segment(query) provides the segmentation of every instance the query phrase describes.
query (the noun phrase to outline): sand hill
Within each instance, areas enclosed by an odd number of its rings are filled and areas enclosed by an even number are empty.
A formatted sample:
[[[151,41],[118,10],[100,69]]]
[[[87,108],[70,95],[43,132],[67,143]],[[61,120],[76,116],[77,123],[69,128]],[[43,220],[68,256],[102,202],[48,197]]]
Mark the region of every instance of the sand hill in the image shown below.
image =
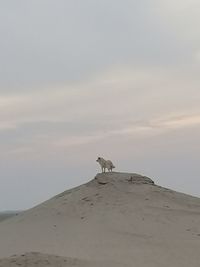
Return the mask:
[[[106,174],[98,174],[95,179],[88,183],[62,193],[34,208],[0,223],[0,267],[29,266],[47,266],[62,267],[66,266],[111,267],[134,267],[200,267],[200,199],[157,186],[151,179],[136,174],[120,173],[108,173]]]

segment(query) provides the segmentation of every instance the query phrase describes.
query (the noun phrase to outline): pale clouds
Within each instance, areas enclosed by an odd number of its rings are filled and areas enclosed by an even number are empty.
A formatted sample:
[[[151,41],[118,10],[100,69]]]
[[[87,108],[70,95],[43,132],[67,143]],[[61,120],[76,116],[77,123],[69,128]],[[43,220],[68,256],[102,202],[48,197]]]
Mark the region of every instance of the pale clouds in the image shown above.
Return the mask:
[[[200,50],[197,50],[195,53],[194,57],[196,61],[197,59],[198,63],[200,60]]]
[[[59,85],[41,90],[36,88],[35,91],[22,94],[19,96],[8,95],[2,99],[1,115],[0,116],[2,122],[0,130],[10,134],[4,134],[3,142],[5,147],[6,142],[10,143],[10,138],[15,139],[20,149],[13,146],[6,150],[11,153],[10,148],[23,154],[26,149],[32,152],[35,148],[43,150],[44,145],[48,151],[52,149],[62,150],[67,147],[82,145],[112,137],[113,136],[139,136],[142,138],[162,134],[171,130],[181,128],[199,125],[199,118],[200,114],[199,103],[200,97],[198,81],[191,76],[184,77],[185,73],[176,70],[139,68],[130,67],[125,67],[110,69],[101,74],[81,83],[74,84]]]
[[[162,21],[166,26],[171,33],[171,37],[175,42],[179,43],[179,51],[177,51],[177,54],[182,53],[182,61],[180,57],[179,63],[184,64],[187,62],[187,64],[195,64],[196,58],[194,55],[199,55],[195,52],[199,49],[200,41],[200,29],[198,26],[200,22],[200,16],[199,18],[200,8],[200,2],[197,0],[178,0],[174,1],[171,0],[167,1],[156,1],[157,5],[161,7],[159,10],[162,17]],[[171,41],[169,39],[169,44]],[[173,56],[176,57],[176,55]]]
[[[107,68],[129,64],[154,66],[158,67],[167,65],[171,67],[175,65],[181,67],[184,63],[192,64],[194,60],[194,51],[200,47],[199,32],[199,4],[196,0],[174,1],[160,1],[156,0],[150,1],[143,0],[139,2],[126,0],[122,2],[111,0],[93,1],[89,0],[81,1],[68,1],[58,0],[56,4],[54,0],[32,0],[28,2],[24,0],[12,1],[0,2],[0,35],[2,40],[0,44],[1,70],[0,90],[5,92],[19,90],[32,91],[34,87],[42,87],[51,83],[65,83],[71,81],[81,81],[103,71]]]

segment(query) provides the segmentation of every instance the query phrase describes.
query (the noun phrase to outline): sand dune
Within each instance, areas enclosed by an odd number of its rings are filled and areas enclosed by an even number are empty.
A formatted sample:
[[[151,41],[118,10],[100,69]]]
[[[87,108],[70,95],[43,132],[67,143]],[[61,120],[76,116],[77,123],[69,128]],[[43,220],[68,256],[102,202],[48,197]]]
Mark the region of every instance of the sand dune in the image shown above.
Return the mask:
[[[200,261],[200,199],[154,185],[151,179],[136,174],[124,173],[108,173],[106,174],[98,174],[95,179],[86,184],[64,192],[34,208],[10,219],[0,223],[0,258],[5,258],[0,262],[0,266],[18,266],[14,262],[10,265],[13,253],[18,256],[14,259],[21,262],[21,266],[26,266],[21,255],[25,255],[30,262],[30,267],[35,258],[38,262],[48,258],[50,266],[71,266],[69,260],[74,261],[75,266],[99,266],[112,267],[116,266],[159,267],[172,266],[179,267],[199,267]],[[56,256],[60,265],[53,263]],[[42,262],[40,266],[46,266]]]

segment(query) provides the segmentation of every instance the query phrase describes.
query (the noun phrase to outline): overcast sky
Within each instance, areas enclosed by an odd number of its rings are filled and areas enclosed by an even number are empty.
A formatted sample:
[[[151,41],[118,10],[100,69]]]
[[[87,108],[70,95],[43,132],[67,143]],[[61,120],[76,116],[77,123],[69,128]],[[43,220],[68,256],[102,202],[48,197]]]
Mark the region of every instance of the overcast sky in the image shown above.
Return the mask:
[[[157,184],[200,197],[200,169],[199,165],[200,145],[200,29],[200,0],[143,0],[139,1],[129,0],[41,0],[0,0],[0,149],[0,210],[21,209],[29,208],[69,188],[87,181],[95,176],[99,168],[95,161],[98,155],[113,160],[117,171],[137,172],[152,177]]]

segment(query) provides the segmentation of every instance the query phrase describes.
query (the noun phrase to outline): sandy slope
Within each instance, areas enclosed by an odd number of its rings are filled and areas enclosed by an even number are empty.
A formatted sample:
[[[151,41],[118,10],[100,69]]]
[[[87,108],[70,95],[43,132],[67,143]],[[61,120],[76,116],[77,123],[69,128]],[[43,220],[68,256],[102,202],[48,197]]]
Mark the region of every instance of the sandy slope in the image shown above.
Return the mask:
[[[16,212],[12,211],[14,212],[0,212],[0,222],[10,218],[14,216],[16,216],[21,212],[15,211]]]
[[[52,255],[45,254],[34,252],[30,253],[27,253],[19,255],[14,255],[4,259],[0,259],[0,267],[14,267],[18,266],[27,267],[73,267],[79,266],[84,267],[102,267],[99,262],[97,262],[82,260],[75,259]]]
[[[34,251],[46,254],[61,256],[60,266],[72,266],[63,262],[62,257],[70,258],[77,261],[75,266],[99,266],[112,267],[117,266],[158,267],[200,267],[200,199],[153,185],[150,179],[135,174],[117,173],[110,174],[100,174],[89,183],[65,192],[38,206],[0,224],[0,258],[8,257],[14,254],[20,255],[26,252],[30,253]],[[132,175],[133,181],[128,181]]]
[[[0,216],[0,222],[1,222],[12,217],[13,215],[1,213]]]

